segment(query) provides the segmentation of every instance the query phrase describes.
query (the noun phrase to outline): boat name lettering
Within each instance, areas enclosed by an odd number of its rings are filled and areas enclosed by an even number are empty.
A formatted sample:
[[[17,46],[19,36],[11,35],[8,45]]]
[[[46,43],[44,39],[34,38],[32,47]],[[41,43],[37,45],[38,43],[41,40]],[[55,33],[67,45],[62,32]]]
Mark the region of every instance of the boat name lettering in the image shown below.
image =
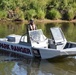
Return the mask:
[[[15,46],[6,44],[0,43],[0,48],[8,49],[11,50],[20,52],[24,53],[31,54],[30,49],[21,47],[19,46]]]
[[[24,53],[31,54],[30,50],[29,49],[17,46],[15,46],[11,45],[11,49],[17,51],[19,51]]]
[[[0,43],[0,47],[4,48],[5,49],[10,49],[9,45],[8,44],[4,44]]]

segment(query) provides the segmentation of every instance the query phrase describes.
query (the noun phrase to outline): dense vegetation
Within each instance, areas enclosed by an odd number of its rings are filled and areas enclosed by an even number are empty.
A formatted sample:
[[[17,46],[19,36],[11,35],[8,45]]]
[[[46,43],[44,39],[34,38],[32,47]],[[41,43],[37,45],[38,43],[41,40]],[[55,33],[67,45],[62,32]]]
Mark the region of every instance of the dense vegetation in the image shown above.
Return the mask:
[[[17,19],[28,19],[32,18],[39,19],[43,19],[47,18],[48,19],[52,19],[57,20],[58,19],[71,20],[76,18],[76,0],[0,0],[0,18],[4,18]]]

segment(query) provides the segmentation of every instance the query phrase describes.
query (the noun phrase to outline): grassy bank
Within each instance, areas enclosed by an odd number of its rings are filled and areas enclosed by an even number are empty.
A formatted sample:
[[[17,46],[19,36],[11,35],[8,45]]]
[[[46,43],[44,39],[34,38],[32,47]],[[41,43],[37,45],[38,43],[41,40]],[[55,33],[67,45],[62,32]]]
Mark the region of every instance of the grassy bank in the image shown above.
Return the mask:
[[[34,22],[37,23],[63,23],[61,22],[68,23],[69,22],[76,23],[76,19],[74,20],[69,20],[71,21],[65,20],[53,20],[45,19],[41,20],[35,19]],[[9,23],[7,22],[12,23],[10,22],[17,23],[26,23],[26,24],[30,22],[27,20],[18,21],[14,21],[10,19],[5,19],[7,18],[3,19],[5,18],[1,19],[0,18],[0,23]]]

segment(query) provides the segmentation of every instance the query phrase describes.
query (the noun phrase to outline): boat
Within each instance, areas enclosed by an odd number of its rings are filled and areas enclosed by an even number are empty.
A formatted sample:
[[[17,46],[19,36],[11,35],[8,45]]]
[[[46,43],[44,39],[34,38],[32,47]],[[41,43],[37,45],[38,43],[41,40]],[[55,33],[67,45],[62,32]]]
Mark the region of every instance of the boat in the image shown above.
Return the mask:
[[[50,35],[52,35],[52,38],[48,38],[44,35],[42,30],[40,29],[29,31],[29,33],[27,34],[21,35],[11,34],[7,36],[4,38],[0,38],[0,50],[11,52],[13,52],[24,56],[27,57],[35,58],[35,57],[43,59],[48,59],[60,57],[73,56],[75,56],[76,54],[76,43],[74,42],[67,41],[61,29],[62,28],[57,27],[54,27],[50,28]],[[28,40],[29,38],[29,42]]]

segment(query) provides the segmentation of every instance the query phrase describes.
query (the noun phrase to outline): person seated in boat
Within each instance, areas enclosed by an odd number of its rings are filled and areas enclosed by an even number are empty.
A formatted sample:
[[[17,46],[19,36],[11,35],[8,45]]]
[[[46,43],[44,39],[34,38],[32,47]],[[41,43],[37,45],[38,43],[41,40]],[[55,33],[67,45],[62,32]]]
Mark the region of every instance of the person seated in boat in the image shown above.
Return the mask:
[[[33,19],[30,19],[30,21],[28,25],[28,31],[35,30],[38,28],[36,26]]]

